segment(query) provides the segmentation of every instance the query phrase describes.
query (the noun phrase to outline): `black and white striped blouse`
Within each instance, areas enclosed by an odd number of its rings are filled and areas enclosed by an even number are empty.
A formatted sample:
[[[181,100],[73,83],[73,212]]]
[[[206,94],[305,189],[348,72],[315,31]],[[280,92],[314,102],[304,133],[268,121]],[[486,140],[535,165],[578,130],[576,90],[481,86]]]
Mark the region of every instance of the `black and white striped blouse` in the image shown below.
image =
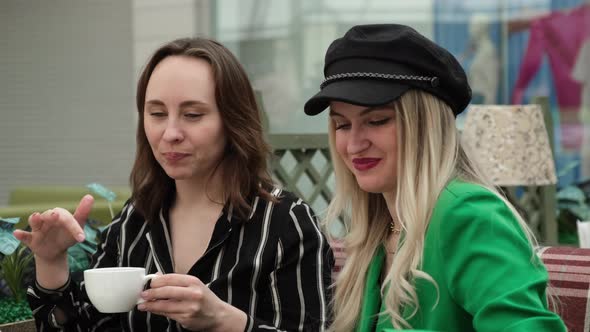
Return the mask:
[[[323,331],[329,323],[330,317],[329,311],[331,274],[334,261],[332,252],[310,207],[291,193],[275,189],[272,193],[281,199],[278,203],[270,203],[256,196],[252,201],[253,209],[247,221],[232,215],[231,208],[225,208],[215,227],[207,250],[188,272],[202,281],[221,299],[245,312],[248,317],[246,331]],[[35,317],[38,331],[184,331],[180,324],[165,317],[136,310],[121,314],[101,314],[92,306],[85,292],[83,283],[69,282],[58,290],[45,290],[36,283],[28,288],[28,299]],[[166,207],[162,208],[159,221],[148,223],[134,209],[133,205],[128,203],[102,234],[102,243],[92,260],[92,268],[119,266],[144,267],[148,273],[173,273],[168,211]],[[67,319],[65,325],[58,325],[52,311],[56,306],[65,312]]]

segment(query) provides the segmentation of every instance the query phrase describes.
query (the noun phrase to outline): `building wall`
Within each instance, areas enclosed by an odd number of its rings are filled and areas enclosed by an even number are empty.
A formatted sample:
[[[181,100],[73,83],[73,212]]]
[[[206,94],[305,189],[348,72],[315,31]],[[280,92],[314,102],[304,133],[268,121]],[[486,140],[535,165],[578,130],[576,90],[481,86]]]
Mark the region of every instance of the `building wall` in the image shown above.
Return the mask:
[[[391,21],[413,24],[426,35],[432,35],[431,0],[418,0],[410,5],[403,5],[383,0],[376,1],[352,0],[345,1],[253,0],[90,0],[70,1],[1,0],[0,5],[0,206],[6,204],[11,188],[24,185],[84,185],[91,182],[99,182],[107,185],[123,185],[127,183],[135,152],[135,123],[137,119],[134,102],[136,81],[150,54],[160,45],[175,38],[199,35],[216,38],[233,50],[250,74],[254,87],[262,91],[265,108],[270,118],[272,133],[326,132],[326,118],[310,123],[301,110],[303,103],[317,88],[321,74],[321,60],[328,43],[352,24]]]
[[[209,33],[209,0],[136,0],[34,1],[2,0],[0,5],[0,205],[6,205],[11,188],[24,185],[84,185],[94,181],[108,185],[127,185],[135,151],[135,91],[137,78],[149,56],[159,45],[176,38]]]
[[[126,183],[134,152],[132,116],[133,108],[132,74],[133,62],[131,2],[116,0],[86,1],[26,1],[8,0],[0,3],[0,205],[6,203],[9,192],[14,186],[47,184],[82,185],[95,181],[107,184]]]

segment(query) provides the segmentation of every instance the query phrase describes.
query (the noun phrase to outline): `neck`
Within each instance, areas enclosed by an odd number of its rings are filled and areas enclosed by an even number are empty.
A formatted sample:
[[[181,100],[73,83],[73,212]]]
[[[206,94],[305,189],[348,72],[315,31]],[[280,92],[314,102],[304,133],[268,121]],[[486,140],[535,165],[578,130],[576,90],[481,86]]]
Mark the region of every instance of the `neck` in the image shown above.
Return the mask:
[[[219,167],[211,176],[182,180],[176,180],[176,199],[174,204],[176,207],[183,206],[193,207],[213,204],[220,205],[225,204],[225,194],[223,188],[223,172],[222,167]]]

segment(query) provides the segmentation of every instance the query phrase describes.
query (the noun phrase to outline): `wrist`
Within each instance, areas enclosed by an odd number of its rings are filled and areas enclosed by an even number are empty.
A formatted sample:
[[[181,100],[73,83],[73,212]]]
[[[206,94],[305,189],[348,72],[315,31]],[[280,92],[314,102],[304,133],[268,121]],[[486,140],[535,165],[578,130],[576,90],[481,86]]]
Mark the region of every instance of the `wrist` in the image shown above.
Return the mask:
[[[36,279],[39,286],[49,290],[56,289],[64,285],[67,281],[69,277],[69,267],[66,254],[55,259],[49,260],[35,256]]]
[[[207,332],[230,332],[236,331],[241,332],[245,330],[246,325],[247,321],[247,317],[246,313],[235,307],[225,302],[221,302],[220,308],[216,317],[214,326]]]
[[[67,251],[62,254],[54,258],[49,259],[44,257],[42,257],[36,254],[35,253],[34,258],[36,265],[48,266],[67,265]]]

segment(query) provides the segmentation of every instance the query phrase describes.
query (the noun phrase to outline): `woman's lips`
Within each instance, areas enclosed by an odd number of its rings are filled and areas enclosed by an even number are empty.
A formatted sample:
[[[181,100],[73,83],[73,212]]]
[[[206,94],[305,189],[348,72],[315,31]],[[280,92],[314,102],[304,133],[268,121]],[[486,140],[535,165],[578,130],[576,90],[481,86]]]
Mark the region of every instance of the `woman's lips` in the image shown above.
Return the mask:
[[[175,162],[180,160],[190,155],[189,154],[172,152],[168,152],[163,154],[166,160],[170,162]]]
[[[352,160],[353,165],[357,170],[362,171],[368,170],[375,167],[382,160],[379,158],[356,158]]]

